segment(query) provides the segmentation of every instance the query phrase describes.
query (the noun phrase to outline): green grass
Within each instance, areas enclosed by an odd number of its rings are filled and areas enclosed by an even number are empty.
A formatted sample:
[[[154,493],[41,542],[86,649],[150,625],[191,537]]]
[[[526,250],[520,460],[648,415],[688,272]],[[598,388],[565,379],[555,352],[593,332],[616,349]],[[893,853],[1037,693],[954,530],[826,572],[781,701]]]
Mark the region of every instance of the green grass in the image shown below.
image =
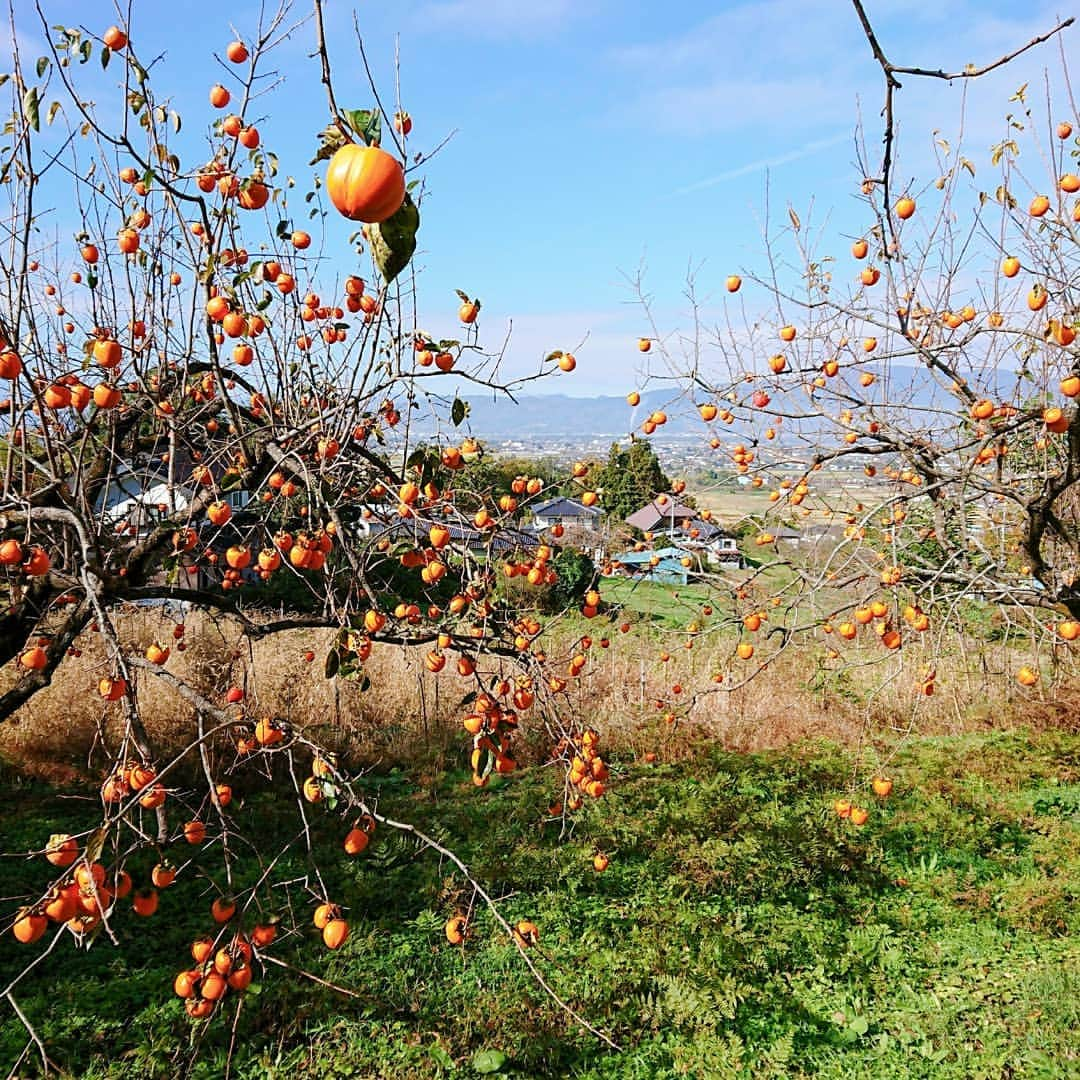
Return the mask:
[[[464,950],[446,945],[441,924],[468,895],[450,867],[384,830],[359,861],[340,855],[341,824],[325,815],[314,828],[321,864],[332,896],[348,906],[354,933],[339,954],[327,954],[310,927],[274,949],[281,957],[359,992],[349,1000],[276,967],[259,974],[236,1025],[235,1077],[469,1077],[506,1055],[498,1076],[591,1078],[744,1077],[1068,1077],[1080,1069],[1080,738],[1050,733],[920,740],[903,747],[891,768],[897,789],[860,830],[836,819],[828,807],[852,776],[852,759],[836,747],[815,744],[782,754],[737,756],[705,748],[691,765],[620,766],[610,793],[587,808],[569,844],[539,828],[553,776],[539,769],[478,792],[454,775],[423,791],[392,775],[381,780],[381,809],[424,825],[465,857],[512,918],[531,917],[541,930],[536,962],[561,994],[623,1047],[617,1054],[577,1028],[543,994],[484,912]],[[207,884],[190,875],[167,892],[155,920],[117,919],[122,952],[100,939],[87,954],[63,943],[15,993],[59,1064],[82,1077],[174,1077],[199,1045],[193,1077],[223,1076],[233,1014],[193,1026],[169,991],[191,939],[209,928]],[[29,848],[55,829],[80,825],[80,804],[9,783],[0,799],[5,851]],[[0,896],[12,897],[44,882],[42,860],[0,859]],[[267,841],[287,837],[288,810],[262,796],[237,809],[238,817],[257,820]],[[11,1011],[0,1013],[0,1069],[7,1071],[26,1041]],[[0,947],[0,972],[10,973],[39,947],[18,946],[8,933]],[[607,873],[595,874],[590,856],[600,847],[612,856]],[[302,875],[306,859],[296,853],[281,876]]]
[[[612,577],[602,581],[600,588],[604,601],[609,604],[618,605],[626,612],[641,616],[646,616],[663,624],[684,627],[688,622],[700,617],[701,606],[712,599],[712,592],[707,586],[691,584],[682,586],[644,580]]]

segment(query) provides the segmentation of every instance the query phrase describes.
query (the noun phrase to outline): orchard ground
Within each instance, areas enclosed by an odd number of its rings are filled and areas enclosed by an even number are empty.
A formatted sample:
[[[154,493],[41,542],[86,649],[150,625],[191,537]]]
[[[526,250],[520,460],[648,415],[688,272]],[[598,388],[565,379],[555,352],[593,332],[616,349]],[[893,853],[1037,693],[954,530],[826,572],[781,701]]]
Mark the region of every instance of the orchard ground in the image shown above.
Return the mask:
[[[678,763],[618,762],[611,797],[587,809],[568,844],[543,823],[551,795],[548,771],[537,767],[477,792],[464,770],[448,770],[423,788],[393,771],[369,777],[383,813],[405,815],[454,846],[515,918],[530,918],[541,930],[533,958],[559,992],[622,1047],[616,1054],[576,1027],[542,993],[485,910],[466,908],[469,894],[446,865],[397,836],[379,834],[361,860],[347,859],[333,818],[314,816],[313,839],[327,884],[347,907],[354,933],[340,952],[328,956],[313,928],[285,938],[278,958],[350,990],[349,998],[279,966],[259,971],[236,1022],[193,1026],[169,988],[194,938],[205,932],[212,889],[190,873],[165,892],[154,920],[121,922],[122,952],[100,939],[89,952],[56,948],[18,988],[17,999],[67,1076],[175,1078],[201,1043],[191,1077],[221,1077],[231,1041],[234,1077],[426,1077],[479,1075],[613,1077],[1067,1077],[1080,1070],[1080,907],[1080,736],[1049,730],[913,740],[899,747],[890,769],[896,787],[861,829],[835,817],[829,804],[857,767],[857,752],[817,741],[747,756],[688,741]],[[93,825],[96,807],[79,790],[57,791],[9,770],[0,800],[7,850],[31,849],[56,827],[59,806],[69,828]],[[282,846],[296,829],[290,810],[264,790],[237,809]],[[0,861],[0,892],[9,896],[45,881],[45,867],[15,857]],[[0,1020],[0,1062],[10,1069],[26,1043],[25,1031],[11,1012]],[[470,913],[470,933],[462,947],[447,944],[442,925],[457,910]],[[26,961],[18,943],[3,935],[0,966],[6,975]],[[287,857],[297,879],[310,868],[295,846]],[[28,1056],[15,1074],[33,1076],[40,1064]],[[604,874],[592,869],[598,850],[611,857]]]
[[[551,1004],[454,867],[384,829],[357,861],[342,853],[340,820],[312,807],[313,855],[294,843],[278,867],[282,911],[296,907],[299,927],[275,948],[277,959],[350,991],[348,997],[278,965],[259,970],[238,1019],[193,1026],[170,989],[194,939],[206,932],[216,887],[192,865],[163,893],[156,917],[117,923],[122,950],[101,937],[88,952],[62,942],[13,993],[55,1060],[70,1076],[177,1076],[199,1044],[191,1076],[222,1076],[232,1042],[231,1076],[410,1077],[481,1074],[600,1077],[905,1075],[934,1077],[1065,1076],[1080,1066],[1076,893],[1080,888],[1080,742],[1067,672],[1053,693],[1020,689],[1011,675],[1008,646],[987,633],[971,671],[958,642],[932,696],[918,693],[918,667],[883,693],[875,680],[875,642],[858,643],[839,687],[793,655],[738,690],[704,697],[666,724],[673,682],[707,670],[730,652],[727,638],[659,658],[658,646],[703,603],[695,588],[611,581],[604,588],[634,629],[583,618],[564,632],[611,638],[583,678],[582,703],[610,748],[613,777],[608,796],[587,804],[567,843],[548,814],[557,780],[545,762],[545,742],[523,731],[522,770],[479,791],[469,781],[457,679],[424,671],[423,650],[376,649],[369,666],[372,689],[326,678],[305,652],[325,653],[330,637],[306,632],[253,645],[262,708],[306,721],[353,766],[364,766],[381,814],[414,822],[460,855],[512,920],[528,917],[541,929],[535,962],[560,995],[623,1048],[612,1053]],[[99,662],[92,650],[66,662],[56,683],[4,729],[2,896],[21,896],[42,887],[48,866],[18,857],[55,832],[91,829],[98,811],[95,776],[82,767],[106,710],[75,693]],[[214,769],[233,785],[238,823],[259,831],[265,852],[287,848],[298,827],[289,788],[259,784],[253,766],[214,760]],[[173,657],[179,674],[216,695],[231,680],[238,629],[222,619],[188,624],[189,650]],[[328,954],[305,914],[313,866],[348,915],[354,932],[340,953]],[[155,740],[178,746],[195,730],[187,705],[148,685],[140,701]],[[0,1023],[0,1064],[12,1067],[26,1043],[25,1029],[10,1010]],[[161,611],[129,612],[119,629],[133,644],[160,632]],[[0,949],[4,985],[31,957],[8,933]],[[836,817],[831,804],[852,797],[871,811],[862,829]],[[464,946],[448,945],[443,924],[458,911],[470,917]],[[877,800],[864,781],[881,772],[895,780],[891,797]],[[15,1074],[34,1075],[39,1059],[27,1056]],[[235,889],[258,871],[240,861]],[[603,874],[592,867],[598,851],[611,859]]]

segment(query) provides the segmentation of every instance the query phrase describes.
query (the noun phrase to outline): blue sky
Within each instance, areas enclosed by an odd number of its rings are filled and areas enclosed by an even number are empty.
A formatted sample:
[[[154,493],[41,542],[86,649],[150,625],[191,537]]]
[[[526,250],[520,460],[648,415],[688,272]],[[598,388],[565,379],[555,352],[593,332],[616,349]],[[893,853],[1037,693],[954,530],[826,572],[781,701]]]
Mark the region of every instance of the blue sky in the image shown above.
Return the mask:
[[[744,3],[620,0],[399,0],[356,5],[359,22],[380,81],[392,99],[395,38],[400,40],[402,101],[414,117],[413,147],[425,150],[455,129],[453,140],[430,165],[418,264],[423,270],[423,302],[430,329],[452,329],[456,286],[483,299],[483,341],[494,346],[515,323],[507,371],[530,371],[547,349],[578,347],[579,370],[556,387],[570,393],[625,392],[639,360],[634,341],[646,327],[623,275],[642,269],[665,330],[686,324],[683,290],[688,267],[699,267],[697,281],[707,304],[723,304],[723,278],[732,271],[763,268],[761,229],[766,210],[783,219],[787,204],[826,228],[831,250],[842,251],[863,226],[854,135],[861,109],[871,153],[876,158],[882,80],[846,0],[750,0]],[[936,5],[866,0],[883,46],[896,63],[951,67],[994,59],[1072,12],[1047,5],[956,0]],[[188,3],[182,19],[162,18],[163,3],[137,0],[133,34],[142,58],[164,53],[158,89],[172,88],[190,133],[211,119],[205,91],[222,76],[210,53],[255,24],[258,5]],[[302,176],[326,114],[308,23],[276,57],[286,83],[269,99],[259,128],[287,171]],[[919,186],[932,180],[931,131],[956,139],[964,87],[907,79],[900,95],[902,165]],[[1010,92],[1060,67],[1056,44],[968,87],[963,124],[970,156],[980,167],[1000,134]],[[344,105],[362,107],[370,101],[351,36],[352,5],[326,0],[338,94]],[[116,18],[112,5],[92,0],[44,0],[49,21],[82,24],[100,33]],[[16,2],[19,37],[28,48],[41,35],[32,7]],[[347,223],[330,225],[348,271]],[[1076,28],[1066,33],[1066,50],[1076,53]],[[98,84],[101,102],[108,99],[108,77]],[[438,325],[443,296],[448,322]]]

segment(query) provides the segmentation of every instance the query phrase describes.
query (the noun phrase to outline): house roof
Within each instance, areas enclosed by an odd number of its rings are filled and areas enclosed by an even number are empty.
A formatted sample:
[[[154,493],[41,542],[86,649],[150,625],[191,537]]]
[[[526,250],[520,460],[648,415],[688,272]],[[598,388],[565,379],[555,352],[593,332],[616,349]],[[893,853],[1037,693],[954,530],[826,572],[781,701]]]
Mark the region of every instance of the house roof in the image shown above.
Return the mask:
[[[660,504],[656,499],[642,507],[625,519],[626,523],[645,532],[655,531],[659,528],[675,524],[681,527],[698,529],[699,539],[709,540],[721,535],[727,535],[724,530],[716,525],[701,518],[696,510],[674,501],[669,497],[665,504]]]
[[[554,497],[531,508],[534,515],[591,518],[599,516],[601,512],[597,507],[589,507],[575,500],[563,497]]]
[[[663,521],[679,521],[692,519],[697,516],[697,511],[675,501],[669,495],[662,504],[658,497],[636,511],[626,519],[627,524],[645,530],[650,530]]]
[[[689,553],[678,548],[671,547],[649,552],[639,552],[629,551],[622,553],[613,560],[613,564],[633,574],[656,579],[676,578],[685,582],[689,569],[680,561]]]
[[[630,550],[619,554],[612,558],[612,563],[630,566],[650,563],[653,558],[658,558],[661,562],[680,559],[690,553],[674,546],[650,551],[638,552]]]

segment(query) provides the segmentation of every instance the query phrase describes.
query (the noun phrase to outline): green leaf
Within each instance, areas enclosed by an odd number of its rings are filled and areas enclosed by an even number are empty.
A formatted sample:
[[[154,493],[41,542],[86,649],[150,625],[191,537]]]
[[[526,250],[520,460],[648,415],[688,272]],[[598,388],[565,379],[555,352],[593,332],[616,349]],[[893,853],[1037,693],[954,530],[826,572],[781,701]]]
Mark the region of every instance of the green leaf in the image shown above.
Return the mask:
[[[451,420],[455,427],[460,425],[469,413],[470,409],[468,403],[455,396],[451,411]]]
[[[22,102],[23,112],[28,122],[36,132],[40,130],[39,101],[37,87],[33,87],[24,93]]]
[[[364,109],[362,110],[343,110],[342,115],[354,132],[362,137],[371,119],[372,111]]]
[[[59,101],[53,101],[50,105],[47,111],[46,118],[47,125],[51,125],[58,111],[62,110],[62,103]]]
[[[107,46],[102,48],[100,58],[102,69],[107,69],[111,58],[111,51]]]
[[[51,62],[47,56],[38,57],[35,68],[38,79],[41,78]]]
[[[429,1053],[433,1061],[442,1068],[452,1071],[456,1070],[456,1066],[453,1060],[447,1051],[442,1047],[436,1044],[429,1048]]]
[[[84,854],[87,861],[91,863],[98,861],[108,835],[108,830],[100,828],[91,833],[84,846]]]
[[[381,114],[375,109],[365,130],[362,135],[370,145],[377,145],[381,140]]]
[[[474,747],[480,750],[480,758],[477,766],[473,771],[482,778],[489,777],[494,768],[496,759],[494,754],[490,748]],[[474,737],[474,743],[478,742],[484,737],[479,735]]]
[[[475,1071],[482,1074],[489,1074],[501,1071],[507,1063],[507,1055],[500,1050],[489,1049],[478,1051],[474,1056],[472,1064]]]
[[[384,222],[369,226],[369,239],[373,258],[386,283],[392,282],[408,264],[416,248],[416,236],[419,226],[419,213],[410,196],[406,194],[404,202],[397,212]]]
[[[366,143],[370,145],[379,143],[381,136],[381,116],[378,110],[360,109],[362,110],[343,110],[343,116],[355,133]]]
[[[340,667],[341,660],[341,656],[337,648],[329,651],[326,658],[324,670],[325,679],[331,679],[336,676]]]

